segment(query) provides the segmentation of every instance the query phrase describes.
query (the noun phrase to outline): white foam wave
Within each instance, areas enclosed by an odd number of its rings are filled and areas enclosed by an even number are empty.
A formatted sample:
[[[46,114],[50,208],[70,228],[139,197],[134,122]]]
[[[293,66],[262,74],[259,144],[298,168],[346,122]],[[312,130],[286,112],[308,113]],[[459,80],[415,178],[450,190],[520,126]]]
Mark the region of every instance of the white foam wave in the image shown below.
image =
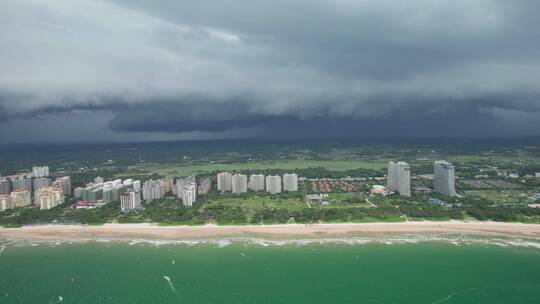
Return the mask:
[[[481,236],[441,235],[412,235],[368,237],[318,238],[292,239],[270,239],[251,237],[235,237],[215,239],[196,239],[174,240],[148,240],[144,239],[126,240],[99,239],[66,240],[61,242],[55,241],[42,241],[0,240],[0,254],[9,246],[30,246],[47,245],[53,247],[61,245],[66,245],[79,244],[88,242],[107,243],[107,247],[113,242],[126,243],[131,246],[153,246],[157,247],[174,245],[189,246],[197,246],[201,245],[212,246],[219,248],[224,248],[232,245],[255,246],[267,247],[272,246],[297,246],[320,245],[348,245],[353,246],[370,244],[389,245],[402,245],[422,243],[445,243],[457,246],[474,246],[521,247],[523,248],[540,249],[540,239],[528,238],[512,238]]]

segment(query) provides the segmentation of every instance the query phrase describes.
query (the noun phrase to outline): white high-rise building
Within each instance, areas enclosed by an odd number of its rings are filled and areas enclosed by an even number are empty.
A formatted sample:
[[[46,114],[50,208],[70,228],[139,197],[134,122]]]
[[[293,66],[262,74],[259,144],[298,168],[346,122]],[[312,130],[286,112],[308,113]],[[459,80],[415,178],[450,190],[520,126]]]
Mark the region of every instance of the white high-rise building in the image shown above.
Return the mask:
[[[455,183],[455,167],[451,163],[444,161],[436,161],[434,164],[434,191],[449,196],[456,196]]]
[[[232,193],[238,194],[247,192],[247,176],[242,174],[234,174],[232,177]]]
[[[34,193],[42,188],[51,186],[51,183],[49,179],[44,177],[38,177],[40,178],[35,178],[33,181],[33,187]]]
[[[164,181],[160,179],[161,180],[151,180],[145,181],[142,188],[143,188],[143,199],[146,201],[151,201],[163,198],[165,195],[165,185]]]
[[[293,192],[298,191],[298,178],[297,174],[288,174],[288,173],[283,175],[283,191],[288,192]]]
[[[11,199],[10,195],[0,195],[0,212],[3,211],[7,210],[12,208],[11,203]]]
[[[64,203],[64,193],[62,187],[46,187],[39,189],[37,192],[36,190],[35,205],[40,207],[41,210],[48,210],[53,208]]]
[[[406,196],[411,196],[410,177],[410,169],[409,165],[405,162],[396,162],[390,161],[388,165],[387,184],[387,188],[388,190],[397,192],[401,195]]]
[[[9,195],[11,191],[11,183],[9,179],[0,179],[0,195]]]
[[[121,194],[120,198],[121,206],[121,211],[124,212],[128,212],[134,210],[138,210],[142,208],[140,190],[131,190],[127,192],[122,194]]]
[[[197,187],[196,183],[187,183],[183,188],[181,194],[182,192],[182,199],[183,205],[187,207],[191,207],[196,201],[197,193]]]
[[[232,191],[232,176],[230,173],[226,172],[222,172],[222,173],[217,174],[217,189],[222,192],[228,192]]]
[[[62,188],[63,190],[65,195],[69,195],[71,192],[71,181],[70,176],[63,176],[65,177],[58,178],[53,182],[53,186],[63,187]]]
[[[74,190],[74,198],[77,199],[81,199],[82,197],[83,188],[81,187],[76,187]]]
[[[250,177],[248,185],[248,188],[253,191],[264,191],[265,187],[265,176],[262,174],[251,174]]]
[[[266,192],[273,194],[280,193],[281,193],[281,176],[276,176],[266,176]]]
[[[210,192],[212,187],[212,183],[210,179],[206,178],[200,180],[200,185],[199,183],[197,193],[200,194],[206,194]]]
[[[165,188],[165,192],[167,193],[171,193],[173,192],[174,182],[174,178],[172,176],[168,176],[164,178]]]
[[[29,206],[31,205],[31,196],[29,191],[27,190],[22,189],[18,189],[11,192],[11,204],[12,208],[15,208]]]
[[[398,186],[397,173],[397,163],[393,162],[394,161],[389,161],[388,165],[387,174],[387,189],[391,191],[397,191]]]
[[[36,178],[41,177],[48,177],[49,175],[49,167],[47,166],[34,166],[32,170],[32,176]]]
[[[178,178],[175,185],[173,193],[175,193],[178,198],[182,199],[183,197],[183,190],[186,185],[191,184],[195,184],[195,186],[197,186],[196,179],[194,176],[188,176],[186,177]]]
[[[13,190],[26,190],[30,192],[32,191],[32,180],[29,178],[16,178],[11,181]]]
[[[411,196],[410,175],[410,169],[409,165],[405,162],[398,162],[397,165],[397,176],[398,181],[397,190],[400,195],[409,197]]]

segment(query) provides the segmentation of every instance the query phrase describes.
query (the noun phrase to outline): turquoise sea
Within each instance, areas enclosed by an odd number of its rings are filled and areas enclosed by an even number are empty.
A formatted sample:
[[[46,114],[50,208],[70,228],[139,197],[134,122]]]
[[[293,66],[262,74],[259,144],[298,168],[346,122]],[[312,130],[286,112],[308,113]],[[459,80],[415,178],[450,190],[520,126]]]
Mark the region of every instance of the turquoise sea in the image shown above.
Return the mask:
[[[540,240],[494,238],[409,236],[368,239],[353,239],[272,241],[256,239],[240,239],[173,242],[119,241],[77,241],[54,242],[0,241],[0,304],[19,303],[227,303],[441,303],[520,303],[540,303]]]

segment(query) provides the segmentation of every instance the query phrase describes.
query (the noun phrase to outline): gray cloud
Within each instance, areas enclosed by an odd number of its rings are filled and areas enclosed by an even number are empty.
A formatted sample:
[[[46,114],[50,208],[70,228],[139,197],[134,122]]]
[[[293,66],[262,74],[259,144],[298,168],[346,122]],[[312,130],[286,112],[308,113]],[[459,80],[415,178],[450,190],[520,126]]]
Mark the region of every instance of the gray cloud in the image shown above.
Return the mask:
[[[506,135],[530,135],[530,128],[523,127],[523,115],[536,118],[540,110],[540,29],[540,3],[533,1],[510,2],[501,0],[457,1],[350,1],[244,1],[234,0],[218,8],[214,1],[181,1],[163,0],[158,3],[139,0],[94,1],[84,0],[30,0],[26,1],[0,1],[0,121],[9,128],[10,122],[83,111],[90,113],[107,112],[110,119],[104,126],[112,133],[162,132],[166,133],[211,132],[245,129],[278,136],[306,136],[316,131],[326,135],[325,129],[340,130],[341,134],[369,136],[358,128],[376,128],[381,136],[426,134],[425,122],[444,122],[448,127],[431,128],[449,136],[502,134],[493,130],[504,130]]]

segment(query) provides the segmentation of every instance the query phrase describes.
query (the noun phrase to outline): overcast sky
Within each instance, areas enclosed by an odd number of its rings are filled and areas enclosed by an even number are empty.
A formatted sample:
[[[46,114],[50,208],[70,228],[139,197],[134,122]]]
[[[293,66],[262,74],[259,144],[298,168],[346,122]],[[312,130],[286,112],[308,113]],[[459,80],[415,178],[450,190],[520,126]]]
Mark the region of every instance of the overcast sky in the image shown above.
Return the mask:
[[[96,0],[0,0],[0,139],[4,142],[68,141],[128,141],[254,137],[258,138],[421,137],[493,137],[531,136],[540,134],[540,0],[407,0],[317,0],[237,0],[209,1],[165,0],[161,1],[129,0],[106,1]]]

